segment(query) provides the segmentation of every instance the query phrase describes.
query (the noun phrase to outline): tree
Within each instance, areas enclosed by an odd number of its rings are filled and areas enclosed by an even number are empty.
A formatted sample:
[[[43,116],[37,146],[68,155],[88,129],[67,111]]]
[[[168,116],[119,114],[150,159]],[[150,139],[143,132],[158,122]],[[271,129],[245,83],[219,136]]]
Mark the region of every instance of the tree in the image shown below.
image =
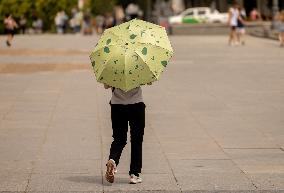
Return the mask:
[[[118,0],[108,0],[106,4],[106,1],[102,0],[90,0],[89,2],[89,6],[91,10],[92,14],[96,15],[101,14],[103,15],[104,14],[107,12],[112,12],[115,5],[116,5],[117,1]]]
[[[54,28],[54,19],[56,15],[57,12],[60,11],[64,10],[66,13],[70,15],[71,10],[73,7],[77,7],[78,0],[0,0],[0,20],[1,24],[3,24],[3,19],[4,21],[5,14],[12,14],[15,19],[19,19],[23,14],[28,19],[29,23],[30,27],[31,26],[31,22],[34,17],[38,17],[42,19],[43,21],[44,26],[44,30],[49,30]],[[4,25],[0,25],[0,33],[3,33],[3,26]]]
[[[0,0],[0,20],[1,24],[3,24],[3,21],[6,14],[12,14],[13,16],[16,20],[20,18],[23,15],[27,16],[25,17],[30,17],[31,15],[31,10],[33,10],[33,1],[27,0]],[[0,33],[3,33],[4,31],[4,27],[3,25],[0,25]]]
[[[33,8],[33,4],[31,1],[23,0],[1,0],[0,3],[0,11],[1,15],[0,16],[3,17],[6,15],[4,14],[12,14],[15,18],[19,18],[20,16],[28,14],[31,9]]]
[[[70,15],[71,11],[71,9],[77,6],[77,0],[37,0],[36,2],[35,0],[35,5],[36,11],[35,16],[36,16],[42,19],[44,24],[44,28],[45,30],[50,29],[54,29],[55,25],[54,23],[54,19],[58,11],[65,11],[67,15]]]

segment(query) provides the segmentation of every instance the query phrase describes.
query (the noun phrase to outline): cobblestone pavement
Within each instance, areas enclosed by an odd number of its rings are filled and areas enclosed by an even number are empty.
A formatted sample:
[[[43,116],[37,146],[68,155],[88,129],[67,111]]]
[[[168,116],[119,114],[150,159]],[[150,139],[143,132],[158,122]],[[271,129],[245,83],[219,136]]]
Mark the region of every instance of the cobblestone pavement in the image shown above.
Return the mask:
[[[175,51],[175,55],[160,81],[143,89],[145,102],[147,106],[143,159],[143,184],[128,185],[128,175],[130,150],[129,143],[124,150],[114,185],[109,185],[103,178],[111,137],[110,109],[108,103],[111,93],[96,82],[90,67],[88,55],[98,39],[98,36],[73,36],[42,35],[38,36],[16,36],[13,47],[5,48],[4,35],[0,37],[0,192],[158,192],[162,193],[193,192],[223,193],[270,192],[284,192],[284,49],[279,48],[275,41],[248,37],[246,46],[228,47],[226,36],[172,36],[171,40]]]

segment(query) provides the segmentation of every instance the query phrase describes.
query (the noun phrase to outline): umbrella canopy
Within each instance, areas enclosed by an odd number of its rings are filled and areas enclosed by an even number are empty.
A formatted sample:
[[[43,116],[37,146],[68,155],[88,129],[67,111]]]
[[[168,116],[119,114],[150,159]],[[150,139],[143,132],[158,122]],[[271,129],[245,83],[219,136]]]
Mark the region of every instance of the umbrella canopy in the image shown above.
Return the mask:
[[[105,30],[95,48],[90,55],[92,65],[97,81],[122,90],[127,91],[145,84],[158,80],[165,67],[167,66],[169,60],[173,54],[173,50],[164,27],[159,26],[151,23],[136,19]]]

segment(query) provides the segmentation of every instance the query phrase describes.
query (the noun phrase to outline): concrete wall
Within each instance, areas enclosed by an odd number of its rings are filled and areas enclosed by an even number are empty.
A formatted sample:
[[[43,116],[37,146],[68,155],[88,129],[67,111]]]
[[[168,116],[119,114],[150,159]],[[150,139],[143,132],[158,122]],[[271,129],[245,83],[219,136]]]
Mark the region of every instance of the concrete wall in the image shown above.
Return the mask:
[[[229,33],[229,28],[227,25],[223,24],[183,24],[179,25],[175,25],[171,26],[170,31],[171,35],[224,35]],[[248,23],[246,29],[248,34],[253,32],[257,30],[257,31],[265,29],[270,27],[270,22],[251,22],[253,23]]]

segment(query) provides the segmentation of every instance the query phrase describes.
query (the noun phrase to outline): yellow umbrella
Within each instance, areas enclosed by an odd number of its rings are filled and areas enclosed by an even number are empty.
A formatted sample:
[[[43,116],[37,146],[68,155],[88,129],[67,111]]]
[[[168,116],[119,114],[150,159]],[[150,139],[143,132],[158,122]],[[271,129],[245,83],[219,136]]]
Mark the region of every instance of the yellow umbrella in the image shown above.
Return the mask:
[[[165,67],[167,66],[169,60],[173,55],[173,50],[164,27],[140,20],[134,19],[130,21],[108,29],[104,32],[95,48],[90,55],[92,65],[97,81],[122,90],[127,91],[145,84],[158,80]]]

